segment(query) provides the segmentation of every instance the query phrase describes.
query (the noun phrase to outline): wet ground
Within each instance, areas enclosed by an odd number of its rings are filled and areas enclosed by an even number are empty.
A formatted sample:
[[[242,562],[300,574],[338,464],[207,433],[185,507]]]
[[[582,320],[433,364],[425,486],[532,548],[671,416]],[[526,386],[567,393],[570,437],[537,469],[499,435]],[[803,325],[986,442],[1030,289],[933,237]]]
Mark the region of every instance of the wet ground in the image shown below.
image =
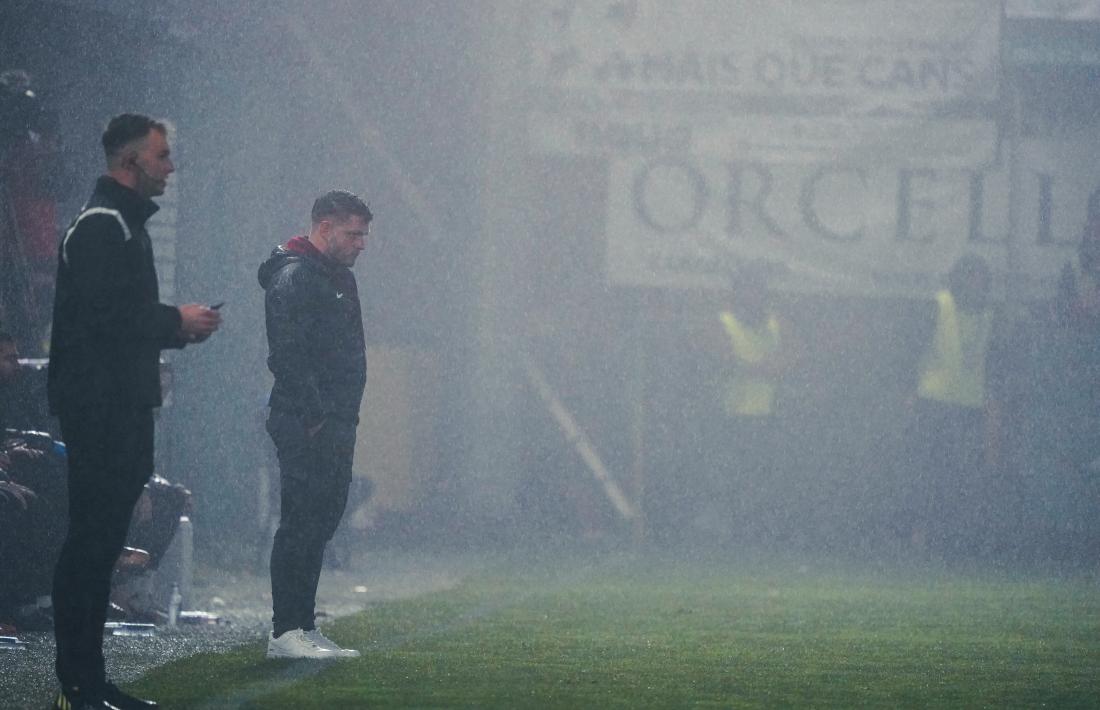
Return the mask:
[[[158,626],[154,636],[107,636],[105,646],[109,676],[119,684],[134,680],[148,670],[180,658],[204,652],[219,652],[265,638],[270,629],[270,592],[267,574],[196,568],[193,595],[196,609],[212,612],[224,622],[217,625]],[[484,564],[484,560],[455,554],[435,555],[417,552],[381,552],[373,552],[354,561],[344,570],[325,569],[318,593],[318,613],[334,618],[359,611],[371,603],[407,598],[453,587],[468,573]],[[0,708],[47,708],[57,688],[53,673],[54,638],[50,632],[20,634],[27,645],[20,650],[0,650]]]

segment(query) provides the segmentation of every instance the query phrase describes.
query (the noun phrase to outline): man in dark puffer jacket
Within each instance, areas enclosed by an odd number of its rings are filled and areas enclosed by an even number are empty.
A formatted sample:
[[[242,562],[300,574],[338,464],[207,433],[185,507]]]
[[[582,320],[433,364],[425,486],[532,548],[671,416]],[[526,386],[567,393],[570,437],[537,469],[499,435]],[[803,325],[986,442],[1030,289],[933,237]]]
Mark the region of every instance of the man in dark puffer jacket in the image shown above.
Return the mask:
[[[358,651],[341,648],[321,634],[314,621],[316,593],[325,546],[334,534],[345,507],[352,475],[352,462],[359,408],[366,381],[366,359],[361,309],[354,275],[350,270],[369,236],[372,214],[362,200],[349,192],[331,191],[314,201],[310,235],[296,237],[276,249],[259,269],[259,282],[266,291],[265,306],[269,352],[268,365],[275,378],[269,401],[270,411],[267,427],[277,449],[281,484],[281,516],[271,555],[273,626],[266,655],[271,658],[335,658],[359,656]]]

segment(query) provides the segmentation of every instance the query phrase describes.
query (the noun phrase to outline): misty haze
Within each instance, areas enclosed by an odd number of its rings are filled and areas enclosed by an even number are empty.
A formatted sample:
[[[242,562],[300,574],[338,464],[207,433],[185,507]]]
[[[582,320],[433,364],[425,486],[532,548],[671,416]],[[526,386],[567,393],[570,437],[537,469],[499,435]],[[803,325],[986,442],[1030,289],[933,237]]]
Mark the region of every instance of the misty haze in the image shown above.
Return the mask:
[[[174,167],[146,225],[162,304],[198,304],[218,329],[162,349],[153,467],[113,574],[105,640],[108,676],[170,707],[800,707],[1090,707],[1100,703],[1100,1],[780,0],[326,0],[293,2],[7,0],[0,7],[0,428],[0,707],[44,707],[56,694],[53,572],[67,529],[72,454],[46,396],[58,335],[54,306],[92,186],[105,173],[102,135],[112,116],[133,111],[163,121]],[[264,659],[272,618],[272,558],[290,460],[277,430],[280,406],[311,436],[345,425],[352,475],[337,532],[324,545],[316,627],[362,654],[339,661]],[[366,204],[344,253],[335,299],[360,298],[367,382],[357,412],[333,412],[350,376],[317,414],[305,395],[276,395],[288,370],[336,381],[310,357],[276,351],[270,275],[319,244],[316,198],[347,190]],[[309,353],[346,353],[346,328],[333,338],[303,306]],[[329,495],[315,477],[300,498]]]

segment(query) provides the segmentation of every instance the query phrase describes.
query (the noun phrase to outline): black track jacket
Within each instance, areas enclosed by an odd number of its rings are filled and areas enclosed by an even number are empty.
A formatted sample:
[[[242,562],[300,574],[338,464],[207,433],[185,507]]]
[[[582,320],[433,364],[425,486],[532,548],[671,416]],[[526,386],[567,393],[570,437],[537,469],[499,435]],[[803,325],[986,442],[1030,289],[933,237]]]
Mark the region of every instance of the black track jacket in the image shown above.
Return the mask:
[[[151,241],[144,225],[159,207],[106,175],[97,181],[93,194],[70,227],[60,245],[48,375],[48,396],[51,413],[65,415],[112,408],[153,408],[161,405],[159,350],[166,348],[181,348],[185,343],[179,336],[181,318],[178,309],[160,302]]]

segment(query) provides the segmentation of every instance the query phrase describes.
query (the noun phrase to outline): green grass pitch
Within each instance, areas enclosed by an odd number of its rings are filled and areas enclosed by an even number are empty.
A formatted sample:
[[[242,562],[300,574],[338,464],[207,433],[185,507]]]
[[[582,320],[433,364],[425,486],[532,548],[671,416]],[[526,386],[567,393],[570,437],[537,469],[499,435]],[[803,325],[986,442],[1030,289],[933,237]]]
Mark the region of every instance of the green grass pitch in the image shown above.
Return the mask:
[[[364,652],[359,660],[322,662],[264,660],[261,642],[226,655],[196,657],[156,670],[131,687],[168,707],[331,708],[403,708],[460,707],[495,708],[869,707],[976,708],[1100,707],[1100,587],[1094,578],[1014,577],[923,569],[821,571],[794,564],[774,566],[612,556],[597,560],[559,559],[527,564],[509,562],[470,577],[459,588],[411,600],[376,605],[325,628],[331,638]]]

